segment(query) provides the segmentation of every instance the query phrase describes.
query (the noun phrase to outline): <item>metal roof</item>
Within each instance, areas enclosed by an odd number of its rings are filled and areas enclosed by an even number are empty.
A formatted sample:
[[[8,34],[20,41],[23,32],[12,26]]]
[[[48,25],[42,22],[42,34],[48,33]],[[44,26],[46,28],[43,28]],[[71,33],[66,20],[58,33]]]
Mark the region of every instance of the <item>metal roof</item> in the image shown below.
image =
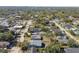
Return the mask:
[[[79,53],[79,48],[66,48],[64,49],[66,53]]]
[[[34,32],[40,32],[42,30],[39,28],[35,28],[31,31]]]
[[[32,35],[32,40],[41,40],[41,36],[39,35]]]
[[[31,41],[30,45],[35,46],[41,47],[42,45],[42,41],[40,40],[31,40]]]

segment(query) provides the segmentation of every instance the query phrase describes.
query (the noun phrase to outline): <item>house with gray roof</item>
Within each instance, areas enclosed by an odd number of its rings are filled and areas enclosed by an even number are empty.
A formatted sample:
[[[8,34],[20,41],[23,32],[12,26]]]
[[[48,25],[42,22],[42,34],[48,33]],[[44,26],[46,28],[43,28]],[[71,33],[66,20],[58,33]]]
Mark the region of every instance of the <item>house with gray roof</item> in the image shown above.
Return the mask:
[[[32,40],[41,40],[41,36],[39,35],[32,35]]]
[[[42,47],[42,41],[40,40],[31,40],[30,46],[32,46],[38,48]]]
[[[66,48],[64,49],[65,53],[79,53],[79,48]]]
[[[6,48],[10,43],[5,41],[1,41],[0,44],[0,48]]]
[[[39,32],[42,30],[39,28],[35,28],[31,30],[32,33]]]
[[[71,31],[76,35],[79,35],[79,29],[76,29],[74,30]]]
[[[9,27],[9,24],[7,19],[0,21],[0,26],[2,26]]]
[[[66,30],[70,30],[74,27],[70,24],[65,24],[64,27]]]
[[[57,39],[59,42],[67,44],[68,42],[68,40],[66,36],[57,36]]]

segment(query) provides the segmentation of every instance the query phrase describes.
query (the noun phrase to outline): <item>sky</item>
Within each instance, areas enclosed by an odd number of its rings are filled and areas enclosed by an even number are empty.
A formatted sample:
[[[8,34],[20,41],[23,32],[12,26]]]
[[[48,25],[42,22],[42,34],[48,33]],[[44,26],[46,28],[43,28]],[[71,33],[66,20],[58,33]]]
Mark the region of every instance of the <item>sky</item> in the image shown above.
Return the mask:
[[[79,0],[0,0],[0,6],[79,6]]]

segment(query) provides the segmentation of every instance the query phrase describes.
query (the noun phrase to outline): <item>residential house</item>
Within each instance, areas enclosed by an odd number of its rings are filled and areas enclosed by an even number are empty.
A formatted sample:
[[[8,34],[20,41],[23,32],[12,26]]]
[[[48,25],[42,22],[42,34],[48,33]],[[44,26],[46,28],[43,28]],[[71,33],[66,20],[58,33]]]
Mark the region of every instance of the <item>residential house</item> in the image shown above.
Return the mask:
[[[39,32],[42,30],[39,28],[35,28],[31,30],[32,33]]]
[[[64,49],[65,53],[79,53],[79,48],[66,48]]]
[[[41,36],[39,35],[32,35],[32,40],[41,40]]]
[[[9,24],[7,19],[0,21],[0,26],[9,27]]]
[[[79,35],[79,30],[77,29],[71,31],[76,35]]]
[[[20,25],[16,25],[15,24],[14,29],[22,29],[23,26],[22,25],[18,26]]]
[[[30,46],[32,46],[37,48],[41,48],[42,46],[42,41],[40,40],[31,40]]]
[[[68,40],[66,36],[57,36],[57,40],[62,43],[67,44],[68,42]]]
[[[73,25],[78,25],[79,24],[78,20],[74,19],[75,20],[72,20]]]
[[[7,48],[7,46],[11,43],[4,41],[0,41],[0,48]]]
[[[64,27],[66,30],[71,30],[73,28],[72,25],[68,24],[65,24]]]

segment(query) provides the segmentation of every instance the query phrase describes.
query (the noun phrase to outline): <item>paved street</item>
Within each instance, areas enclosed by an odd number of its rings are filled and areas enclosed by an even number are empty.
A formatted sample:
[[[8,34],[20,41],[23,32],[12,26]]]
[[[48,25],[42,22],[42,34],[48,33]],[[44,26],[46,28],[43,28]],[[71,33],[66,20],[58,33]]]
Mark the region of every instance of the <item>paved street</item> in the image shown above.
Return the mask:
[[[68,36],[72,39],[76,41],[78,44],[79,42],[79,40],[68,32],[62,27],[57,23],[54,21],[55,25],[61,29],[63,32],[64,30],[67,35]]]

